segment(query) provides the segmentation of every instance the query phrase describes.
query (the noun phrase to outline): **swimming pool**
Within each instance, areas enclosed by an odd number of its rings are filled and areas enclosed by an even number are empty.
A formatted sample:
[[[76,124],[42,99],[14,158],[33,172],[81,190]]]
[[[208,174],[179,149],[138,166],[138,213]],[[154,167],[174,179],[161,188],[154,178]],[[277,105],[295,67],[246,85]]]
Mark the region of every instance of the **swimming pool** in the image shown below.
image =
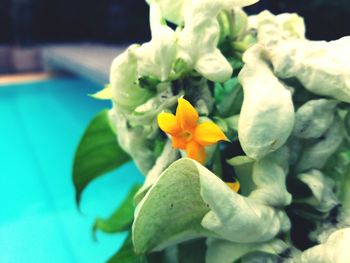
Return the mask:
[[[0,114],[1,118],[0,141],[0,262],[12,263],[71,262],[93,263],[104,262],[117,250],[125,238],[125,234],[113,235],[98,234],[98,242],[93,241],[91,231],[94,219],[98,216],[106,217],[120,204],[130,188],[136,182],[142,182],[143,178],[132,163],[128,163],[118,170],[94,181],[85,191],[82,202],[83,215],[78,212],[74,199],[74,192],[71,176],[71,170],[74,153],[80,138],[87,124],[96,113],[110,105],[106,102],[94,100],[86,95],[101,88],[95,84],[75,77],[65,77],[38,82],[0,86]]]

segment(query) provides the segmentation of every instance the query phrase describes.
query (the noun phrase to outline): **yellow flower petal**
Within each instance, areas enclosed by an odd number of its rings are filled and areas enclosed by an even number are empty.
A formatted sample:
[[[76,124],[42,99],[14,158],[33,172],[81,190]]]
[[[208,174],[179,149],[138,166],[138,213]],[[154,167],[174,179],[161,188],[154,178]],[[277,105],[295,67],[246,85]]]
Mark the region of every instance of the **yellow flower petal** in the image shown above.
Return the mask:
[[[161,130],[165,131],[164,132],[174,136],[180,132],[181,132],[181,129],[179,125],[178,124],[177,119],[174,114],[168,113],[163,113],[165,112],[158,114],[158,124]]]
[[[172,144],[173,148],[179,149],[183,149],[184,151],[186,148],[187,142],[185,138],[178,136],[172,136],[172,142],[173,142]]]
[[[205,162],[206,154],[204,147],[194,141],[192,141],[188,143],[186,148],[187,154],[188,157],[193,159],[197,161],[202,164],[206,163]]]
[[[240,188],[240,184],[237,180],[237,182],[228,182],[226,183],[229,188],[231,188],[233,191],[238,192]]]
[[[199,116],[197,111],[196,110],[188,101],[182,98],[178,98],[178,104],[176,112],[176,117],[179,124],[182,129],[187,130],[191,130],[195,128],[197,124]]]
[[[215,123],[211,122],[204,122],[196,127],[194,134],[194,140],[198,142],[200,145],[205,146],[213,145],[219,141],[224,140],[228,140],[224,133],[221,130]]]

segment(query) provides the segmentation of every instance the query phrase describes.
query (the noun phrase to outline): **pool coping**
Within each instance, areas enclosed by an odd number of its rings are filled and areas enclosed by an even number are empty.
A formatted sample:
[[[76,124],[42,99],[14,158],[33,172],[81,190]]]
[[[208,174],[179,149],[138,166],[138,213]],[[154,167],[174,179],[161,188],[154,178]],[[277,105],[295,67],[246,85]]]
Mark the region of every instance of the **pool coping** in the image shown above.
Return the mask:
[[[31,73],[26,73],[12,74],[0,75],[0,88],[3,86],[7,86],[7,85],[24,83],[40,81],[47,80],[52,78],[56,75],[55,74],[47,72],[35,72]]]

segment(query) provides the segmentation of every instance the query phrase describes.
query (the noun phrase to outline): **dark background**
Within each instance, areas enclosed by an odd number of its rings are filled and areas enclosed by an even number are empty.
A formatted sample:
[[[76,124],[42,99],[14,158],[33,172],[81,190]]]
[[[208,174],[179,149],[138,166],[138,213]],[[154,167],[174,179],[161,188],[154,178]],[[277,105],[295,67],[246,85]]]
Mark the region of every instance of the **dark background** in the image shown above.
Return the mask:
[[[148,8],[144,0],[0,0],[0,44],[11,44],[25,46],[41,43],[58,42],[79,42],[83,41],[111,43],[119,44],[133,42],[141,42],[149,39],[148,16]],[[305,18],[308,38],[332,40],[345,35],[350,35],[350,0],[261,0],[260,2],[245,10],[249,13],[256,13],[266,8],[276,14],[283,12],[297,12]]]

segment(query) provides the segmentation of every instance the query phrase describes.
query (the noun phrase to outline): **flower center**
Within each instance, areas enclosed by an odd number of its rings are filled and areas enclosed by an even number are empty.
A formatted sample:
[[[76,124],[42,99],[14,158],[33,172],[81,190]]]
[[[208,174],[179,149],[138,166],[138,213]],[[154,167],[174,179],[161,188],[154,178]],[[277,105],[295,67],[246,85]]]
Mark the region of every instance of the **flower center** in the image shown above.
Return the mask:
[[[188,142],[191,141],[193,136],[192,137],[192,132],[190,131],[183,131],[180,136],[182,138]]]

